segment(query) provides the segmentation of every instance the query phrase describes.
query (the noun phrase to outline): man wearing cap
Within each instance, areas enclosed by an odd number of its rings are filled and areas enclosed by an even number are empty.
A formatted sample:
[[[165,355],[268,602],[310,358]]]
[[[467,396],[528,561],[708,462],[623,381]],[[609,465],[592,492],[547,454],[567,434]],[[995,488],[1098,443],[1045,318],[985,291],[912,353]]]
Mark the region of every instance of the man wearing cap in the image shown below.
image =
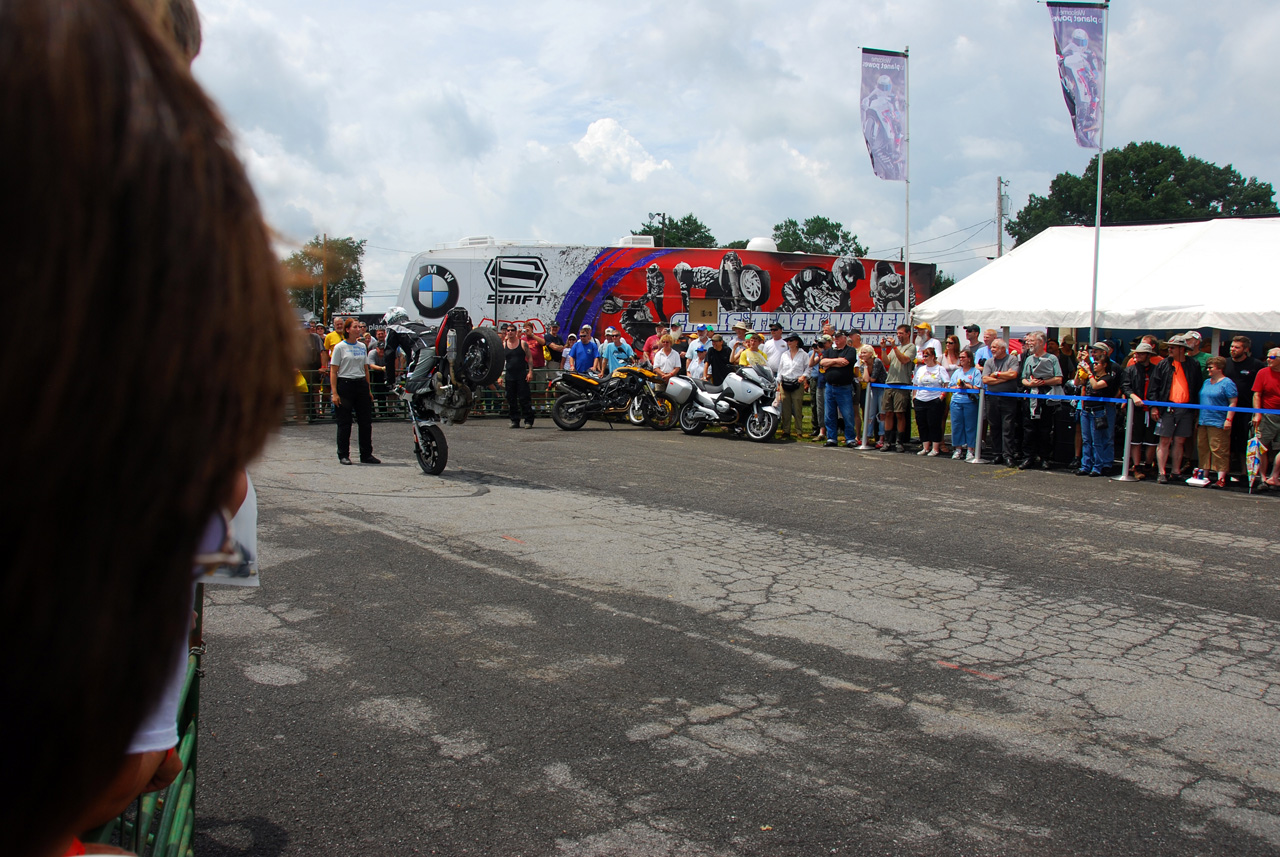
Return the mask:
[[[1187,358],[1197,363],[1200,369],[1202,378],[1208,378],[1207,367],[1207,361],[1210,355],[1208,353],[1201,350],[1202,341],[1201,334],[1195,330],[1191,330],[1182,335],[1187,343]]]
[[[710,338],[711,332],[708,325],[699,325],[696,329],[697,336],[688,345],[686,349],[686,363],[691,362],[695,357],[697,352],[700,348],[705,350],[710,348]],[[695,375],[692,370],[687,370],[690,377],[701,378],[701,375]]]
[[[601,351],[601,357],[605,366],[605,374],[610,375],[622,365],[624,361],[634,359],[635,353],[633,349],[620,335],[616,328],[608,327],[604,334],[605,344]]]
[[[1151,397],[1151,375],[1155,367],[1153,360],[1156,356],[1155,346],[1144,338],[1137,346],[1131,356],[1129,365],[1123,370],[1121,378],[1121,393],[1135,410],[1131,445],[1132,471],[1129,475],[1139,479],[1146,478],[1141,468],[1150,469],[1154,463],[1158,441],[1156,433],[1156,420],[1144,402]]]
[[[731,354],[731,359],[735,364],[741,352],[746,346],[745,339],[750,330],[747,324],[742,321],[737,321],[732,325],[733,337],[725,343]]]
[[[1089,356],[1081,367],[1084,371],[1079,393],[1085,397],[1081,402],[1080,426],[1083,439],[1081,461],[1077,475],[1100,477],[1111,467],[1114,460],[1114,433],[1116,406],[1114,402],[1102,400],[1118,398],[1119,382],[1116,366],[1109,358],[1110,350],[1106,343],[1096,342],[1090,347]]]
[[[1271,348],[1266,355],[1266,368],[1257,373],[1253,385],[1253,407],[1257,409],[1280,410],[1280,348]],[[1271,463],[1270,475],[1265,478],[1260,490],[1265,491],[1280,488],[1280,450],[1276,446],[1280,439],[1280,414],[1253,414],[1253,424],[1258,433],[1259,442],[1267,448]],[[1267,456],[1263,457],[1263,473],[1265,474]]]
[[[886,390],[883,399],[885,438],[882,450],[886,452],[905,452],[905,441],[910,438],[909,414],[912,400],[909,390],[897,388],[911,385],[917,351],[915,344],[910,341],[910,328],[905,324],[900,324],[896,331],[896,339],[886,337],[884,343],[884,361],[887,369],[886,383],[893,386]]]
[[[1172,448],[1172,471],[1176,476],[1181,469],[1185,442],[1194,431],[1198,415],[1196,409],[1176,407],[1181,404],[1197,404],[1203,380],[1198,364],[1187,358],[1187,344],[1183,335],[1175,335],[1169,339],[1169,357],[1152,370],[1150,382],[1150,400],[1174,403],[1172,407],[1161,405],[1151,406],[1151,413],[1157,419],[1156,432],[1159,439],[1156,455],[1158,470],[1157,482],[1164,485],[1169,482],[1169,456]]]
[[[548,361],[549,368],[560,369],[563,361],[563,353],[566,347],[564,340],[559,335],[559,323],[553,320],[549,326],[549,332],[545,337],[545,345],[550,355]]]
[[[789,349],[783,338],[783,329],[780,323],[774,321],[769,325],[770,337],[761,343],[760,350],[766,355],[768,368],[777,376],[779,364],[778,358]]]
[[[705,380],[707,372],[707,364],[705,358],[706,353],[709,349],[709,345],[695,340],[690,345],[686,357],[686,375],[690,378],[696,380]]]
[[[833,346],[824,351],[820,364],[825,371],[825,415],[826,447],[838,446],[838,419],[843,418],[845,430],[845,446],[856,447],[856,422],[853,406],[853,385],[858,357],[857,352],[847,347],[847,339],[845,331],[836,331]]]
[[[730,372],[732,364],[730,350],[725,343],[723,337],[720,333],[716,333],[711,336],[711,346],[704,355],[707,366],[707,380],[714,386],[719,387]]]
[[[568,352],[572,361],[573,371],[584,374],[591,373],[600,374],[603,368],[603,362],[601,358],[599,346],[592,338],[592,326],[583,324],[579,332],[578,340]]]
[[[977,352],[983,347],[980,335],[981,330],[979,326],[975,324],[966,324],[963,329],[966,340],[966,344],[962,346],[961,350],[968,349],[976,356]]]
[[[925,348],[933,347],[935,355],[941,357],[943,350],[942,346],[938,339],[932,336],[932,329],[930,324],[925,322],[920,322],[915,325],[916,336],[915,339],[915,344],[917,351],[916,363],[920,362],[920,356]]]
[[[1021,364],[1020,392],[1030,394],[1035,397],[1021,400],[1023,421],[1022,448],[1023,457],[1018,468],[1024,470],[1037,465],[1046,470],[1051,468],[1050,457],[1053,452],[1051,434],[1057,401],[1041,400],[1044,395],[1061,395],[1062,371],[1058,357],[1047,352],[1046,336],[1039,332],[1031,332],[1025,338],[1025,349]]]
[[[987,416],[991,429],[990,434],[993,460],[998,463],[1002,455],[1007,467],[1016,467],[1019,454],[1018,419],[1018,399],[1004,396],[987,396],[986,400]],[[993,340],[990,346],[992,354],[983,367],[983,381],[988,393],[1019,393],[1020,363],[1019,357],[1008,349],[1004,340],[998,338]]]

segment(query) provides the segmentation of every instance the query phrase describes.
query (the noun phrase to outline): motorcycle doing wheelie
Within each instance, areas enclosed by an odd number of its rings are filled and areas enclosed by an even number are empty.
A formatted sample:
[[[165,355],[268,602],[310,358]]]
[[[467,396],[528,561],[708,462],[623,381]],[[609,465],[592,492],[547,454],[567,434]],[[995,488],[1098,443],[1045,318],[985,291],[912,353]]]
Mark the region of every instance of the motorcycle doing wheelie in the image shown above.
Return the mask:
[[[676,423],[676,411],[671,401],[657,389],[663,378],[646,364],[623,364],[607,378],[600,379],[586,373],[564,372],[554,380],[555,388],[560,392],[552,406],[552,419],[561,430],[572,431],[581,428],[591,416],[623,415],[634,425],[646,424],[659,431],[673,428]]]
[[[679,405],[679,423],[683,432],[692,435],[700,433],[708,426],[720,426],[743,432],[753,441],[765,442],[773,437],[780,419],[780,410],[772,404],[776,381],[772,372],[765,366],[737,366],[732,369],[719,389],[683,378],[672,379],[667,388],[667,395]]]
[[[448,457],[448,448],[441,424],[461,424],[467,420],[476,390],[494,384],[503,369],[503,346],[499,334],[491,328],[473,328],[469,314],[462,307],[450,310],[437,328],[433,329],[420,322],[412,322],[403,308],[395,307],[382,319],[396,335],[396,342],[409,345],[409,362],[403,379],[394,392],[408,406],[415,442],[415,456],[422,470],[431,476],[444,471]]]

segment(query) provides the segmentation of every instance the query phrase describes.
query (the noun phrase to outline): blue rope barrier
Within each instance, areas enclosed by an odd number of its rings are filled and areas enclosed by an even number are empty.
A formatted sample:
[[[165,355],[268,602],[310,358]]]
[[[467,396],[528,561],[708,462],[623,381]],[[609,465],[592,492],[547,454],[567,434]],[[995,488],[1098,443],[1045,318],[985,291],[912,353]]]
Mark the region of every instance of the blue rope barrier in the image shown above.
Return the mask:
[[[1077,401],[1097,403],[1125,403],[1130,401],[1124,398],[1107,398],[1080,396],[999,392],[984,390],[985,396],[1032,399],[1047,401]],[[1142,407],[1175,408],[1280,415],[1280,409],[1259,409],[1234,406],[1219,406],[1144,400]],[[918,390],[935,391],[945,394],[963,393],[977,396],[979,388],[931,387],[922,387],[872,382],[869,386],[876,388],[914,391]]]

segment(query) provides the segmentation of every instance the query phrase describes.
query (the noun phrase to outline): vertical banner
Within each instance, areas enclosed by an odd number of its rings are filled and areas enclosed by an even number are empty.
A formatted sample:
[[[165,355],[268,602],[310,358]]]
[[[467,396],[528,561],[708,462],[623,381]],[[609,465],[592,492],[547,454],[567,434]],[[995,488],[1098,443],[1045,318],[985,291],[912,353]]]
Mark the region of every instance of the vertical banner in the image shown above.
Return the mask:
[[[1106,4],[1071,4],[1049,2],[1048,6],[1053,26],[1059,74],[1064,98],[1071,117],[1078,146],[1101,150],[1102,98],[1102,82],[1105,77],[1105,28]]]
[[[862,48],[861,121],[874,172],[879,178],[890,181],[907,181],[905,150],[907,97],[906,89],[907,55],[903,53]]]

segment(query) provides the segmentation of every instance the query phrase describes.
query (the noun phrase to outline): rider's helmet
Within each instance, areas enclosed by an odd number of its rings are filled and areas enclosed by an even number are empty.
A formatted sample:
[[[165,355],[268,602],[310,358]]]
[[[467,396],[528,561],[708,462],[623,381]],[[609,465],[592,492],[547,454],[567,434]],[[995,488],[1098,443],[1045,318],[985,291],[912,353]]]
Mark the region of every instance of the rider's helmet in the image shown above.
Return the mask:
[[[892,264],[886,261],[880,261],[876,263],[876,273],[878,278],[882,278],[891,275],[895,273]]]
[[[382,319],[382,323],[388,325],[404,323],[409,321],[409,315],[403,307],[396,306],[389,309]]]
[[[1071,45],[1078,50],[1084,50],[1088,48],[1089,42],[1088,34],[1082,28],[1076,28],[1071,35]]]
[[[859,260],[851,256],[844,256],[839,258],[833,263],[832,270],[833,278],[838,286],[847,291],[852,291],[859,280],[865,279],[865,269]]]
[[[892,81],[888,75],[880,75],[877,81],[876,87],[879,92],[883,94],[888,95],[892,93],[893,86]]]

